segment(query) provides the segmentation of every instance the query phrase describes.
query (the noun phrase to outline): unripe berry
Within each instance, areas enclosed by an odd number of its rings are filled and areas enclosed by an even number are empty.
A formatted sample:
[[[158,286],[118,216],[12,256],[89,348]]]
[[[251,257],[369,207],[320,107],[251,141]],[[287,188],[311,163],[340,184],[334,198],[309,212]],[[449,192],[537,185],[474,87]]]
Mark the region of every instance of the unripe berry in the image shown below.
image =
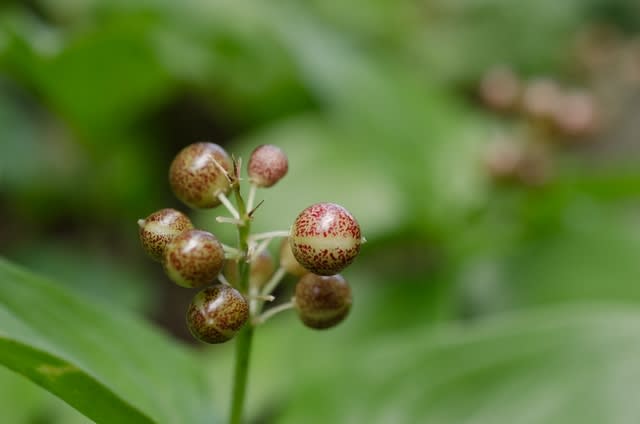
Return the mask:
[[[164,264],[165,270],[170,279],[180,286],[191,288],[198,288],[214,282],[222,269],[224,262],[224,251],[222,245],[213,234],[199,230],[187,230],[172,240],[166,247]]]
[[[259,146],[252,152],[248,165],[248,174],[252,182],[259,187],[271,187],[287,174],[288,168],[288,160],[286,154],[277,146],[268,144]]]
[[[188,217],[182,213],[174,209],[166,208],[153,213],[146,218],[138,221],[140,239],[144,250],[151,258],[157,261],[162,262],[164,258],[164,254],[166,246],[172,239],[186,230],[193,228],[192,224]]]
[[[561,91],[558,85],[554,80],[546,78],[537,78],[527,83],[523,93],[522,104],[523,112],[530,118],[535,120],[546,121],[552,118],[554,110],[557,106],[561,95]]]
[[[229,286],[218,284],[204,289],[195,296],[187,310],[186,319],[189,330],[195,338],[203,342],[213,344],[225,342],[233,338],[246,322],[249,316],[249,306],[245,298],[235,289]]]
[[[261,288],[264,286],[273,274],[275,270],[275,266],[273,258],[269,252],[265,250],[258,256],[254,257],[250,265],[250,273],[249,282],[252,287]]]
[[[521,88],[520,80],[510,67],[502,66],[496,66],[488,71],[483,77],[480,83],[479,92],[481,98],[484,103],[491,108],[500,111],[508,111],[514,109],[519,99]]]
[[[599,124],[599,116],[597,103],[593,95],[585,91],[573,90],[561,96],[555,109],[552,117],[554,123],[560,132],[570,137],[578,137],[591,135],[597,131]]]
[[[299,214],[291,228],[290,237],[291,250],[296,260],[308,270],[313,273],[320,275],[331,275],[336,274],[350,264],[359,253],[362,239],[359,225],[353,216],[342,206],[331,203],[318,203],[308,207]]]
[[[300,319],[307,326],[314,329],[324,329],[332,327],[341,322],[349,313],[352,303],[351,289],[346,281],[341,275],[321,276],[309,273],[300,279],[296,286],[295,291],[294,303]]]
[[[288,238],[284,238],[281,243],[280,248],[280,266],[286,270],[286,272],[297,277],[301,277],[309,272],[309,271],[300,264],[295,258],[291,250],[291,246]]]
[[[169,179],[171,187],[175,195],[184,203],[193,208],[212,208],[219,205],[221,201],[216,197],[220,193],[227,193],[230,189],[230,182],[220,166],[230,175],[232,174],[233,164],[226,151],[217,144],[205,142],[198,142],[190,145],[181,150],[177,155],[170,166]]]
[[[261,288],[270,278],[275,271],[275,267],[273,259],[270,253],[266,250],[262,252],[251,261],[250,266],[249,284],[253,287]],[[224,274],[227,279],[232,285],[236,285],[238,282],[238,264],[237,260],[227,260],[224,267]]]

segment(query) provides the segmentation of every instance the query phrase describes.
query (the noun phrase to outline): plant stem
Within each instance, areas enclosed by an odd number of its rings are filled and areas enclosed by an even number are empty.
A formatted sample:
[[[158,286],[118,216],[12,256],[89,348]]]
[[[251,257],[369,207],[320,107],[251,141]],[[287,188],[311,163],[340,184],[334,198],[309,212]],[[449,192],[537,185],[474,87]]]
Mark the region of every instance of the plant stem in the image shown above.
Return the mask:
[[[242,420],[248,377],[249,363],[253,334],[254,328],[249,322],[239,333],[236,338],[234,379],[231,410],[229,424],[241,424]]]
[[[235,362],[231,406],[229,424],[242,424],[248,377],[250,355],[254,328],[249,321],[236,337],[235,354]],[[242,197],[238,185],[234,189],[236,204],[238,210],[239,218],[243,221],[244,225],[238,225],[238,249],[248,255],[250,227],[251,220],[247,213],[246,206]],[[248,296],[250,267],[246,260],[242,259],[238,261],[238,270],[239,276],[238,289],[244,296]]]

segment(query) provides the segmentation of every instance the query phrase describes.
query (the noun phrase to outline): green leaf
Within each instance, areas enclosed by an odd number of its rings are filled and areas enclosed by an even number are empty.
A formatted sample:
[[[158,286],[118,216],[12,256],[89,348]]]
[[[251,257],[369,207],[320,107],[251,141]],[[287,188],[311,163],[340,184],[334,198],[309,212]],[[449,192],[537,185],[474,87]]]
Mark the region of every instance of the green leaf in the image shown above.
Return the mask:
[[[623,208],[608,208],[585,202],[576,202],[565,214],[565,223],[547,234],[537,235],[528,243],[515,250],[506,267],[504,287],[515,305],[525,305],[583,301],[640,303],[640,287],[637,283],[640,277],[640,263],[636,254],[640,249],[640,232],[633,230],[638,220]]]
[[[28,377],[37,384],[66,400],[71,405],[95,421],[131,423],[153,423],[154,421],[129,404],[87,373],[69,362],[11,339],[0,336],[0,361],[9,368]]]
[[[94,422],[83,415],[56,396],[42,389],[22,376],[6,368],[0,367],[0,409],[2,413],[3,422],[12,423],[40,423],[45,416],[48,424],[89,424]]]
[[[0,258],[0,363],[28,378],[59,397],[96,422],[113,423],[174,423],[179,422],[200,423],[216,421],[209,404],[211,392],[200,371],[198,362],[190,353],[115,305],[107,305],[79,298],[42,279]]]
[[[340,360],[334,360],[318,374],[308,376],[305,384],[296,389],[276,423],[390,423],[431,423],[518,424],[523,423],[566,424],[637,423],[637,406],[640,401],[640,368],[636,359],[640,353],[640,310],[602,305],[547,309],[503,315],[476,324],[450,325],[435,331],[427,331],[423,328],[379,337],[375,340],[349,348],[341,347]],[[315,361],[312,349],[301,353],[307,363]]]

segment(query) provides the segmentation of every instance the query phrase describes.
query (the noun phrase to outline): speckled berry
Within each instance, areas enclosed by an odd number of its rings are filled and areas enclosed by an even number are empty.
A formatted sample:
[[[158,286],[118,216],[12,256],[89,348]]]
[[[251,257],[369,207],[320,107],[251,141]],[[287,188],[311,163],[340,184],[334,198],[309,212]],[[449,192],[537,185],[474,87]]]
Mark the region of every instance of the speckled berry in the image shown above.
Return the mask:
[[[280,248],[280,266],[286,270],[286,272],[297,277],[300,277],[310,272],[298,262],[293,255],[291,250],[291,246],[288,238],[284,238],[281,243]]]
[[[146,218],[138,220],[140,239],[144,250],[150,257],[157,261],[162,262],[164,258],[164,254],[166,246],[172,239],[186,230],[194,228],[188,217],[182,213],[174,209],[166,208],[153,213]]]
[[[288,168],[288,160],[286,154],[277,146],[267,144],[259,146],[252,152],[248,165],[248,173],[252,182],[259,187],[271,187],[286,175]]]
[[[315,329],[324,329],[332,327],[336,325],[346,318],[350,310],[352,303],[351,289],[345,279],[341,275],[321,276],[309,273],[300,279],[296,286],[295,290],[294,305],[302,322],[308,327]]]
[[[211,284],[215,281],[224,265],[224,251],[222,245],[213,234],[199,230],[187,230],[172,240],[166,247],[165,254],[164,268],[170,279],[180,286],[191,288],[196,288]]]
[[[249,318],[249,306],[245,298],[235,289],[229,286],[218,284],[204,289],[195,296],[187,310],[186,319],[189,330],[195,338],[203,342],[213,344],[222,343],[231,339],[239,331]]]
[[[228,174],[232,174],[233,164],[226,151],[220,146],[214,143],[201,142],[190,145],[181,150],[171,164],[169,174],[170,185],[177,198],[187,205],[193,208],[212,208],[217,206],[221,203],[217,197],[218,193],[227,193],[230,188],[229,180],[220,167],[226,170]]]
[[[308,270],[313,273],[321,275],[331,275],[336,274],[350,264],[359,253],[362,239],[359,225],[353,216],[342,206],[331,203],[318,203],[308,207],[299,214],[292,226],[289,239],[292,252],[296,260]]]

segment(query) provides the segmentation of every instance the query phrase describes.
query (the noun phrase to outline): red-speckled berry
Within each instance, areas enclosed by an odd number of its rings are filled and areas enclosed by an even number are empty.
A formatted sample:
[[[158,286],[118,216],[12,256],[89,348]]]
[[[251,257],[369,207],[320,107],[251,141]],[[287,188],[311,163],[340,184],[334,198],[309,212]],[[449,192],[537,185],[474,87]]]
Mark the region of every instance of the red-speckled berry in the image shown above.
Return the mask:
[[[288,160],[286,154],[277,146],[267,144],[259,146],[252,152],[248,165],[248,173],[251,180],[254,184],[260,187],[271,187],[287,174],[288,168]]]
[[[359,253],[362,239],[359,225],[353,216],[342,206],[331,203],[318,203],[308,207],[299,214],[292,226],[289,240],[292,252],[296,260],[308,270],[313,273],[320,275],[331,275],[336,274],[350,264]]]
[[[280,266],[286,270],[286,272],[297,277],[301,277],[309,272],[309,271],[300,264],[295,258],[291,250],[291,246],[288,238],[284,238],[281,243],[280,248]]]
[[[345,279],[341,275],[321,276],[309,273],[300,279],[296,286],[295,291],[294,303],[300,319],[306,326],[315,329],[324,329],[332,327],[341,322],[349,313],[352,303],[351,289]]]
[[[170,185],[175,195],[184,203],[193,208],[212,208],[219,205],[221,201],[216,197],[220,193],[227,193],[231,187],[229,181],[216,162],[231,175],[233,168],[233,164],[226,151],[215,143],[199,142],[190,145],[181,150],[171,164],[169,174]]]
[[[214,235],[205,231],[197,230],[187,230],[172,240],[166,247],[165,254],[164,268],[170,279],[180,286],[191,288],[198,288],[213,283],[224,266],[224,251],[222,245]]]
[[[229,286],[218,284],[204,289],[195,296],[187,310],[186,319],[189,330],[195,338],[203,342],[213,344],[225,342],[233,338],[246,322],[249,316],[249,306],[245,298],[235,289]]]
[[[192,224],[188,217],[182,213],[174,209],[166,208],[153,213],[146,218],[138,220],[140,239],[144,250],[150,257],[157,261],[162,262],[164,258],[164,254],[166,246],[172,239],[186,230],[193,228]]]

